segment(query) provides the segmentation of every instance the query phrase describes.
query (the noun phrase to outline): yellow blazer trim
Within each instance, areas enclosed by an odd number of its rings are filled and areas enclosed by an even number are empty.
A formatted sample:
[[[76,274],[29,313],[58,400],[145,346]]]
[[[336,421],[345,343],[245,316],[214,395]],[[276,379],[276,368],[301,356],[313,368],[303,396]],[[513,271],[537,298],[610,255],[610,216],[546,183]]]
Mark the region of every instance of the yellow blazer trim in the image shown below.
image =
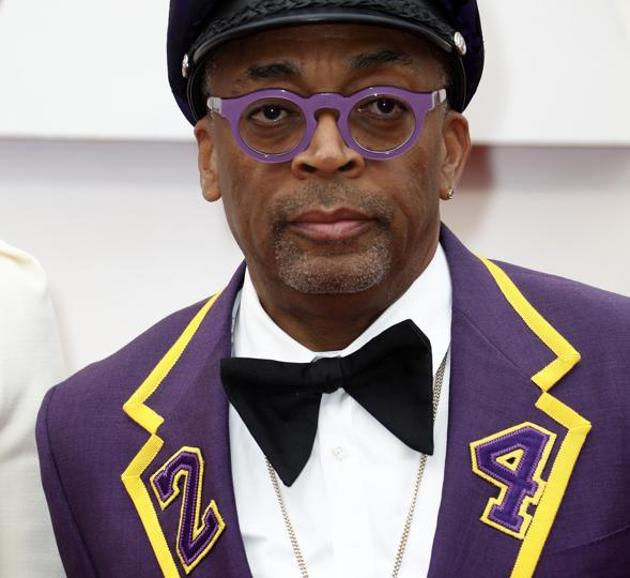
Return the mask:
[[[488,259],[480,258],[487,268],[505,297],[516,312],[535,335],[556,355],[556,359],[530,378],[543,391],[535,406],[568,430],[559,450],[549,475],[544,492],[537,507],[513,568],[510,578],[531,578],[534,572],[563,498],[575,465],[591,426],[589,421],[548,393],[554,385],[568,373],[581,359],[580,355],[575,349],[529,302],[503,270]]]
[[[158,430],[165,419],[144,403],[155,392],[178,361],[209,311],[219,296],[217,293],[201,308],[179,337],[141,385],[123,406],[124,412],[151,435],[147,441],[122,474],[121,479],[137,511],[154,552],[161,570],[165,578],[181,578],[180,574],[161,527],[149,493],[141,478],[143,474],[162,448],[164,440],[157,435]]]
[[[527,325],[546,346],[557,355],[557,358],[530,379],[546,393],[580,361],[580,355],[566,339],[531,305],[503,270],[487,259],[481,258],[482,262],[486,265],[499,287],[510,304]]]

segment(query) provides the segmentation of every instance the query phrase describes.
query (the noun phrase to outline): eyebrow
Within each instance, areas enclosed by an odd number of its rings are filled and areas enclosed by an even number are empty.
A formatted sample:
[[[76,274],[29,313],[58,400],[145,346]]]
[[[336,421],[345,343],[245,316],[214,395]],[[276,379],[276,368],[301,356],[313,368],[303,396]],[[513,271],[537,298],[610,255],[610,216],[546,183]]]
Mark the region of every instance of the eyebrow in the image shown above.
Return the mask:
[[[298,69],[291,63],[285,61],[283,62],[276,62],[263,65],[255,65],[248,68],[245,76],[247,79],[254,80],[280,79],[290,77],[294,77],[299,75]]]
[[[404,52],[388,49],[376,52],[360,54],[351,59],[349,69],[353,71],[359,71],[377,67],[383,64],[394,63],[399,63],[411,67],[416,67],[413,58]],[[256,81],[265,80],[278,80],[299,77],[300,73],[297,67],[293,64],[287,61],[279,61],[265,64],[249,66],[243,78],[244,79]]]
[[[383,64],[394,63],[399,63],[404,65],[413,67],[414,62],[411,56],[403,52],[388,49],[377,52],[360,54],[352,59],[350,66],[350,70],[363,70],[376,67]]]

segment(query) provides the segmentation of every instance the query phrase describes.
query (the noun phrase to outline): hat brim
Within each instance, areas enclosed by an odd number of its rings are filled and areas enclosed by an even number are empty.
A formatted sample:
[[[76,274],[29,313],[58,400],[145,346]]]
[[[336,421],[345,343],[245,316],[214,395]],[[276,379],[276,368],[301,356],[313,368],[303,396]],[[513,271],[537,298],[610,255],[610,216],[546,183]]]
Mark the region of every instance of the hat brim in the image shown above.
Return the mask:
[[[247,21],[224,30],[202,35],[189,54],[191,70],[186,89],[186,99],[191,112],[193,124],[206,115],[206,105],[204,101],[202,88],[205,76],[205,62],[218,47],[229,41],[273,29],[310,24],[337,23],[370,25],[391,28],[408,32],[423,38],[441,50],[448,56],[453,68],[451,76],[452,85],[449,89],[449,100],[452,107],[462,111],[466,101],[466,72],[461,58],[454,48],[453,37],[455,30],[447,28],[436,15],[433,26],[418,21],[407,20],[383,13],[361,9],[327,7],[318,9],[294,10],[289,13],[268,16],[259,20]],[[441,31],[436,31],[435,22],[441,22]]]

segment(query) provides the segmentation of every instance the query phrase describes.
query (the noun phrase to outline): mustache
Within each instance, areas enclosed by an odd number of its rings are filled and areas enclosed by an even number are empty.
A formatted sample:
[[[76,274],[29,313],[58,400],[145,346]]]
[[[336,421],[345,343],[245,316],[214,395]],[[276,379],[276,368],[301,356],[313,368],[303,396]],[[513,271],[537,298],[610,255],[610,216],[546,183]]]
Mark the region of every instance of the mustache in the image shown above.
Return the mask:
[[[270,219],[275,228],[280,227],[294,220],[300,215],[308,211],[322,208],[326,209],[345,208],[359,211],[363,213],[369,218],[375,219],[384,224],[390,221],[394,212],[394,205],[389,199],[373,192],[356,188],[346,183],[310,183],[284,197],[277,199],[269,208]]]

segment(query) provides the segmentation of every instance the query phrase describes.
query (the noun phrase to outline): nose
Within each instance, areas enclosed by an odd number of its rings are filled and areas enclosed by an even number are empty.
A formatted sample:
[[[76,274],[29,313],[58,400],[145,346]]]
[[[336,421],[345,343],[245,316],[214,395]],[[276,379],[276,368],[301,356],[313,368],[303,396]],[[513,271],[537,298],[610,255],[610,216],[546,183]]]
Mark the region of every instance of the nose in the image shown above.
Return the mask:
[[[356,151],[347,146],[338,128],[335,113],[324,111],[318,116],[317,127],[308,148],[294,157],[291,168],[295,177],[304,179],[315,174],[323,176],[331,176],[342,175],[349,178],[356,178],[362,173],[365,167],[365,159]]]

